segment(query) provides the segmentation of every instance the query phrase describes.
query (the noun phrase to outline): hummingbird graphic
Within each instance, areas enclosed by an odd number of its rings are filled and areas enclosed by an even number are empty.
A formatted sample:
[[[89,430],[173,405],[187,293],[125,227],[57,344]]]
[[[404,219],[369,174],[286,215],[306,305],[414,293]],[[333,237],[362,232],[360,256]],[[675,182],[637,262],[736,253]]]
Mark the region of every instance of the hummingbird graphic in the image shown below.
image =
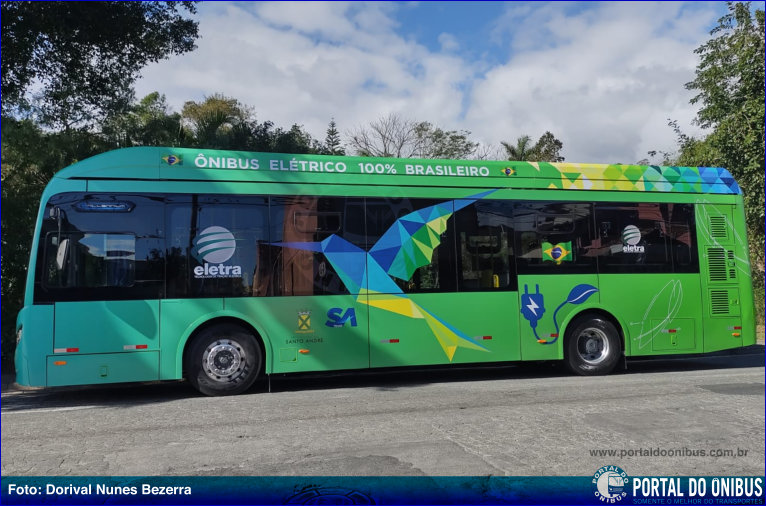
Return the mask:
[[[463,198],[445,202],[414,211],[396,220],[367,252],[334,233],[320,242],[278,242],[271,245],[287,248],[323,253],[335,270],[349,292],[356,295],[357,302],[411,318],[424,320],[451,363],[457,348],[489,351],[485,347],[424,307],[409,299],[392,278],[409,281],[418,268],[431,263],[434,250],[439,246],[442,234],[446,231],[447,221],[451,215],[498,190],[494,189]]]

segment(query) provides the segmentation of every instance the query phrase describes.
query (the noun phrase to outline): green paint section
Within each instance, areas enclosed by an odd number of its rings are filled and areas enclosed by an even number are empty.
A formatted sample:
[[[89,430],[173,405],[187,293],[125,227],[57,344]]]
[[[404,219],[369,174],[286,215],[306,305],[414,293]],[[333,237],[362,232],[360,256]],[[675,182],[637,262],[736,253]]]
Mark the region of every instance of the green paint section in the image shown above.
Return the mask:
[[[472,338],[480,347],[459,346],[453,348],[445,335],[444,339],[451,356],[446,354],[437,334],[437,338],[426,320],[388,311],[374,307],[375,299],[388,297],[381,295],[370,295],[370,367],[381,367],[470,363],[520,360],[518,340],[514,331],[517,326],[518,311],[515,292],[481,293],[467,293],[410,294],[406,296],[421,307],[442,319],[445,323]]]
[[[157,180],[245,181],[379,185],[405,186],[410,185],[545,189],[691,193],[720,194],[740,194],[740,190],[728,170],[716,168],[665,167],[614,164],[610,165],[590,164],[469,160],[433,160],[284,154],[174,148],[139,147],[117,150],[84,160],[57,173],[58,178],[105,178]]]
[[[243,315],[248,321],[256,322],[265,330],[261,332],[270,358],[277,356],[277,360],[269,360],[267,372],[282,373],[369,368],[368,321],[368,307],[355,301],[355,297],[351,295],[336,296],[252,298],[226,298],[225,303],[226,313]],[[348,313],[353,309],[354,319],[349,318],[341,324],[339,318]],[[328,317],[328,312],[334,309],[335,320]],[[328,321],[339,326],[327,326]],[[288,359],[295,356],[295,360]]]
[[[518,332],[521,350],[521,359],[526,360],[546,360],[563,359],[564,332],[566,323],[571,320],[572,316],[593,307],[599,308],[600,292],[595,292],[580,304],[570,304],[566,302],[573,288],[582,285],[589,285],[598,288],[598,277],[594,274],[564,274],[560,275],[520,275],[518,279],[519,285],[519,313],[524,309],[527,314],[536,315],[531,321],[524,317],[519,318]],[[524,297],[525,292],[536,295],[530,300]]]
[[[740,200],[736,206],[706,203],[696,206],[696,215],[701,272],[700,277],[702,288],[702,323],[704,330],[704,352],[709,352],[756,344],[755,315],[748,247],[745,228],[744,207]]]
[[[48,386],[56,386],[144,381],[159,380],[158,370],[159,352],[155,351],[93,354],[48,357],[47,362]]]
[[[601,274],[599,278],[602,304],[603,309],[618,317],[625,336],[626,354],[630,356],[683,353],[699,353],[703,351],[702,313],[700,309],[701,295],[699,276],[695,274],[637,274],[628,276],[620,274]]]

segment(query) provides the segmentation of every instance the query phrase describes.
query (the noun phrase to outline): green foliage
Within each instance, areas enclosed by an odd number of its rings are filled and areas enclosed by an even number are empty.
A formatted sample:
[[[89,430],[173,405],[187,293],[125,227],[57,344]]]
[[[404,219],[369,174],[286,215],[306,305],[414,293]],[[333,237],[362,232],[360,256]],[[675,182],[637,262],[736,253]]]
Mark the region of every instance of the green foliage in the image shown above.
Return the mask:
[[[760,318],[763,322],[764,246],[764,174],[765,170],[764,133],[764,10],[752,11],[749,2],[728,2],[729,12],[718,21],[718,25],[711,31],[712,38],[695,51],[700,57],[695,79],[685,86],[697,92],[691,103],[701,105],[696,122],[712,132],[702,140],[679,135],[680,150],[678,165],[702,165],[727,167],[743,189],[746,207],[746,213],[755,292],[761,294],[757,299]]]
[[[3,212],[2,227],[2,361],[5,366],[12,360],[15,343],[15,322],[17,313],[22,307],[30,249],[41,194],[45,186],[56,171],[79,160],[112,148],[102,138],[87,131],[72,129],[64,132],[52,133],[46,132],[29,120],[2,119],[2,208]]]
[[[165,97],[157,92],[153,92],[128,108],[124,113],[115,115],[109,118],[102,127],[101,133],[110,143],[120,147],[162,145],[160,146],[188,146],[192,141],[189,131],[183,127],[180,114],[171,112],[167,105]]]
[[[562,162],[564,158],[560,153],[563,148],[563,143],[559,140],[550,132],[546,131],[537,142],[533,144],[529,135],[524,135],[518,138],[515,144],[511,144],[507,142],[500,142],[505,150],[509,160],[514,161],[531,161]]]
[[[465,130],[455,131],[456,130],[446,131],[433,125],[429,122],[421,122],[415,125],[414,134],[418,145],[418,149],[415,155],[420,158],[445,159],[458,159],[469,158],[477,148],[478,144],[469,139],[470,132]]]
[[[172,54],[181,54],[194,49],[197,36],[197,23],[183,16],[197,12],[193,2],[127,2],[113,1],[91,2],[52,2],[2,1],[2,110],[4,116],[18,113],[29,106],[34,98],[37,113],[46,125],[70,128],[76,125],[87,124],[112,112],[124,110],[133,97],[131,87],[142,67],[151,62],[157,62]]]
[[[201,102],[186,102],[182,114],[171,111],[162,95],[155,92],[132,104],[123,112],[112,113],[100,131],[84,128],[71,128],[55,131],[43,128],[32,119],[2,118],[2,206],[4,217],[2,221],[2,360],[5,366],[11,366],[15,344],[15,319],[22,306],[32,239],[40,198],[46,184],[57,171],[82,159],[119,147],[150,145],[195,147],[290,153],[318,153],[321,145],[297,124],[286,130],[268,121],[257,123],[251,111],[236,100],[215,94]]]

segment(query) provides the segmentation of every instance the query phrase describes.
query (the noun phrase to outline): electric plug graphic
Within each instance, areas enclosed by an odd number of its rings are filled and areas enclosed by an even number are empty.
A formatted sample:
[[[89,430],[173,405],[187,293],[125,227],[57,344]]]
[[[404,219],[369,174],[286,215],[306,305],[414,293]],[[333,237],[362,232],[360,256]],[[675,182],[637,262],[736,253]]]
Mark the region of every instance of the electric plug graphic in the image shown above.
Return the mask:
[[[521,297],[521,312],[524,318],[529,321],[530,327],[535,330],[538,322],[542,317],[545,311],[544,302],[544,296],[539,291],[539,285],[536,285],[536,293],[532,294],[528,293],[528,287],[525,283],[524,292]]]

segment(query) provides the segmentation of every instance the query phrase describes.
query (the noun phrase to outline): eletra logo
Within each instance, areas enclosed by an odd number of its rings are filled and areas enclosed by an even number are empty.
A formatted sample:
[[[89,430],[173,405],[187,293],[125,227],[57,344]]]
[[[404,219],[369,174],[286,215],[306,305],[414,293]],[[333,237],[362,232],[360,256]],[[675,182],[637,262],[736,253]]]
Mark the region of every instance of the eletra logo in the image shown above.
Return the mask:
[[[234,235],[224,227],[218,226],[210,226],[201,231],[194,240],[194,245],[191,255],[204,265],[193,268],[196,278],[235,277],[241,276],[241,266],[222,265],[233,256],[236,250],[236,241]]]
[[[644,245],[638,245],[642,238],[640,230],[636,225],[627,225],[622,232],[623,252],[628,253],[644,253]]]
[[[216,226],[211,226],[201,231],[195,239],[192,253],[200,262],[221,263],[227,261],[232,257],[235,251],[236,245],[235,239],[232,233],[224,227]]]

